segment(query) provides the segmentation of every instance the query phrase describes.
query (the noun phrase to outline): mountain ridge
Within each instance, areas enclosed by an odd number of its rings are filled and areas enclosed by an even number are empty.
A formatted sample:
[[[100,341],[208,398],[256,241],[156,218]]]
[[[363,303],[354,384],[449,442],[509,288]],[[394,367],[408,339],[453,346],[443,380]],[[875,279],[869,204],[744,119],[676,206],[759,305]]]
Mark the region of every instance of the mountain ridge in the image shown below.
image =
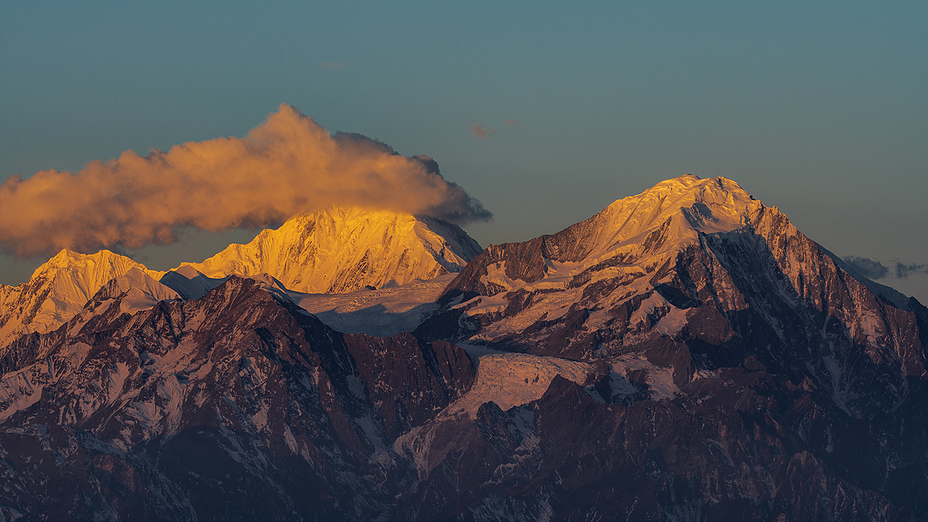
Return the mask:
[[[660,183],[639,195],[619,200],[591,218],[553,234],[520,243],[490,245],[453,279],[440,298],[444,309],[420,326],[419,333],[428,338],[451,338],[463,342],[487,343],[510,350],[586,360],[620,352],[631,343],[653,343],[665,338],[683,339],[705,321],[714,321],[734,335],[748,340],[764,330],[764,341],[813,365],[837,404],[851,413],[862,414],[885,405],[898,405],[907,395],[907,378],[927,375],[923,341],[928,324],[915,304],[899,309],[870,290],[835,262],[832,255],[800,232],[776,207],[766,207],[729,180],[684,176]],[[900,364],[900,373],[877,378],[886,394],[879,404],[868,402],[854,390],[859,384],[848,367],[859,352],[876,368],[886,364]],[[784,360],[771,352],[771,360]]]
[[[430,279],[436,276],[459,270],[480,251],[479,245],[457,226],[437,219],[380,211],[338,208],[293,217],[276,230],[264,230],[248,245],[233,245],[201,263],[183,263],[212,278],[234,275],[250,276],[260,273],[267,273],[279,280],[290,290],[307,293],[343,293],[367,287],[399,286],[417,279]]]
[[[459,273],[397,287],[319,296],[292,292],[271,275],[209,279],[188,264],[170,282],[185,296],[138,311],[156,292],[137,289],[145,279],[135,272],[100,289],[78,314],[55,332],[20,337],[0,361],[0,474],[10,486],[0,492],[0,515],[14,516],[5,505],[37,510],[46,504],[81,521],[103,513],[143,520],[222,518],[226,519],[519,520],[585,519],[591,514],[624,514],[646,520],[928,520],[928,434],[927,316],[916,302],[878,295],[796,227],[779,210],[756,201],[733,181],[683,176],[614,203],[588,220],[527,242],[488,246]],[[47,477],[78,477],[58,487],[48,487]]]
[[[81,254],[67,250],[63,250],[35,270],[29,281],[19,286],[0,286],[0,343],[15,336],[35,331],[50,331],[76,314],[97,291],[111,280],[125,275],[132,270],[140,271],[134,284],[141,284],[144,277],[152,278],[161,275],[124,256],[105,250],[92,254]]]
[[[293,217],[276,230],[264,230],[248,245],[232,245],[202,263],[184,263],[170,271],[154,271],[127,257],[105,250],[86,255],[64,249],[36,270],[28,282],[18,286],[0,286],[0,347],[17,336],[37,331],[51,331],[73,317],[98,290],[115,278],[120,278],[124,290],[134,286],[139,290],[134,306],[152,305],[160,299],[199,297],[231,275],[252,276],[267,274],[283,283],[289,291],[321,293],[344,292],[366,287],[398,286],[419,279],[428,279],[460,269],[479,251],[479,246],[460,227],[435,219],[381,211],[342,208]],[[137,272],[131,279],[125,279],[133,270]],[[387,246],[378,248],[376,240]]]
[[[502,245],[490,245],[482,254],[494,259],[502,249],[515,248],[529,256],[528,264],[507,265],[506,275],[513,279],[518,279],[531,283],[543,278],[552,267],[546,264],[547,260],[563,263],[574,263],[585,261],[592,266],[605,257],[614,258],[622,253],[623,244],[627,243],[633,248],[642,243],[650,250],[674,246],[682,242],[694,240],[699,232],[733,230],[744,225],[750,218],[749,214],[763,206],[734,182],[725,178],[702,180],[692,175],[684,175],[660,183],[638,195],[619,199],[592,217],[570,226],[555,234],[541,236],[523,243],[509,243]],[[446,292],[460,290],[473,284],[474,273],[465,269]],[[486,269],[480,263],[476,263],[480,270]],[[512,270],[519,265],[521,273]]]

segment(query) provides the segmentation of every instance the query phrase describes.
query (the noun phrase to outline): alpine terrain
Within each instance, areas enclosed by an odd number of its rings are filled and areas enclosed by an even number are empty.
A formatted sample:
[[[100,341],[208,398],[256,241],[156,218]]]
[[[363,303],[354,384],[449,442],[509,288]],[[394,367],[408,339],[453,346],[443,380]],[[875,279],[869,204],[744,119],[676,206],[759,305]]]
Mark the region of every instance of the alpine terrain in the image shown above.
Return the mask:
[[[379,288],[403,285],[417,279],[430,279],[440,275],[458,271],[481,250],[478,244],[457,226],[440,220],[382,211],[368,211],[355,208],[334,208],[291,218],[277,230],[264,230],[248,245],[233,245],[205,262],[188,264],[208,277],[215,278],[233,275],[250,276],[265,273],[277,279],[290,290],[309,293],[343,293],[367,287]]]
[[[177,298],[176,294],[168,288],[161,288],[152,277],[158,278],[159,274],[126,257],[104,250],[91,255],[86,255],[66,250],[62,251],[37,269],[27,283],[15,287],[0,285],[0,346],[24,333],[35,332],[46,333],[54,330],[81,310],[86,302],[102,287],[115,278],[123,277],[133,271],[132,282],[125,281],[125,290],[133,288],[140,292],[150,292],[154,300],[146,308],[151,306],[159,300]]]
[[[86,257],[62,252],[23,286],[2,289],[0,367],[0,520],[667,520],[928,520],[928,310],[917,301],[853,274],[841,261],[797,230],[781,212],[756,200],[730,179],[686,176],[665,181],[639,195],[621,199],[586,221],[526,242],[490,246],[481,252],[459,228],[435,220],[345,209],[302,216],[205,261],[162,274],[104,252]],[[92,258],[101,271],[88,278],[84,269]]]
[[[169,272],[153,271],[127,257],[105,250],[89,255],[64,250],[37,269],[28,282],[16,287],[0,285],[0,346],[25,333],[52,331],[77,314],[88,300],[110,280],[121,277],[120,284],[146,296],[138,305],[147,308],[164,299],[199,297],[230,275],[254,276],[267,273],[284,283],[290,289],[301,292],[344,292],[369,287],[389,287],[460,271],[468,260],[480,252],[480,246],[457,226],[437,219],[362,209],[337,208],[291,218],[276,230],[264,230],[248,245],[234,245],[201,263],[185,263]]]

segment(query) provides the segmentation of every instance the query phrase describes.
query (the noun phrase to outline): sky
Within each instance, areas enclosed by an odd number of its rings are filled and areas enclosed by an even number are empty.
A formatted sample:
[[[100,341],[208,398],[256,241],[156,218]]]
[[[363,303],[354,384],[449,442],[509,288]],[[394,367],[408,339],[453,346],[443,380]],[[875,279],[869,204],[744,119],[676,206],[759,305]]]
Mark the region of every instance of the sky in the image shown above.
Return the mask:
[[[783,211],[802,232],[841,257],[853,256],[880,281],[928,304],[928,23],[928,2],[584,2],[579,5],[549,2],[128,2],[0,1],[0,183],[16,174],[26,182],[40,170],[75,172],[133,151],[141,158],[183,144],[231,137],[244,139],[286,103],[329,132],[356,133],[379,141],[404,156],[425,155],[435,160],[445,181],[458,185],[495,217],[489,221],[474,220],[463,227],[482,245],[526,240],[586,219],[614,201],[681,174],[731,178],[760,200]],[[129,247],[123,252],[155,269],[170,269],[184,260],[201,261],[230,243],[250,240],[257,228],[219,232],[182,230],[170,246]],[[0,284],[20,284],[45,259],[36,254],[23,259],[0,255]]]

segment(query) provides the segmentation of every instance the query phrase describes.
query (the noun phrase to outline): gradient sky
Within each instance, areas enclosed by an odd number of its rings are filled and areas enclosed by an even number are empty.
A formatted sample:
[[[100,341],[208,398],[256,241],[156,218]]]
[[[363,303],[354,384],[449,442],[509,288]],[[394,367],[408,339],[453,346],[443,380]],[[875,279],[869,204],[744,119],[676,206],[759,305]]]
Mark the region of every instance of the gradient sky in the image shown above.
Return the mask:
[[[425,154],[437,160],[445,178],[461,185],[497,216],[493,222],[465,227],[482,245],[523,240],[559,230],[594,214],[613,201],[684,173],[732,178],[765,204],[779,207],[806,234],[836,254],[911,265],[928,264],[928,2],[590,2],[580,6],[539,2],[405,2],[398,6],[380,2],[76,2],[6,0],[0,18],[0,180],[46,169],[77,170],[89,161],[113,159],[130,148],[142,155],[180,143],[247,134],[282,103],[294,105],[328,130],[360,133],[387,143],[403,155]],[[159,270],[206,258],[232,240],[247,241],[254,230],[215,235],[190,232],[180,244],[128,252],[135,258]],[[0,284],[20,284],[43,259],[19,260],[0,258]],[[928,275],[923,270],[903,279],[880,280],[928,304]]]

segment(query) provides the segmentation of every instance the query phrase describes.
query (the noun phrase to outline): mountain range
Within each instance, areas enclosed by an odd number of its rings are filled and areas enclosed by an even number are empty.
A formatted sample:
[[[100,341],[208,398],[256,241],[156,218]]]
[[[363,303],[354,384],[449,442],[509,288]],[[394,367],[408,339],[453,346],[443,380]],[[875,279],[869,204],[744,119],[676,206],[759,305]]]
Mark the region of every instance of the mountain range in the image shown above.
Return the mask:
[[[132,282],[126,282],[124,289],[134,288],[153,299],[146,308],[163,299],[198,297],[230,275],[251,276],[268,274],[290,290],[307,293],[341,293],[366,288],[393,287],[458,271],[481,250],[479,245],[457,226],[437,219],[380,211],[334,208],[291,218],[276,230],[264,230],[248,245],[235,244],[201,263],[184,263],[176,269],[165,272],[154,271],[124,256],[105,250],[87,255],[64,250],[36,270],[28,282],[15,287],[0,285],[0,344],[26,333],[52,331],[79,312],[86,302],[109,281],[135,271]]]
[[[801,232],[777,209],[756,200],[730,179],[686,176],[662,182],[639,195],[618,200],[596,215],[552,235],[480,249],[460,228],[437,220],[357,209],[338,209],[301,216],[202,262],[159,273],[108,251],[85,255],[64,251],[37,270],[28,283],[0,289],[0,519],[86,520],[928,520],[927,310],[918,301],[865,279]]]

